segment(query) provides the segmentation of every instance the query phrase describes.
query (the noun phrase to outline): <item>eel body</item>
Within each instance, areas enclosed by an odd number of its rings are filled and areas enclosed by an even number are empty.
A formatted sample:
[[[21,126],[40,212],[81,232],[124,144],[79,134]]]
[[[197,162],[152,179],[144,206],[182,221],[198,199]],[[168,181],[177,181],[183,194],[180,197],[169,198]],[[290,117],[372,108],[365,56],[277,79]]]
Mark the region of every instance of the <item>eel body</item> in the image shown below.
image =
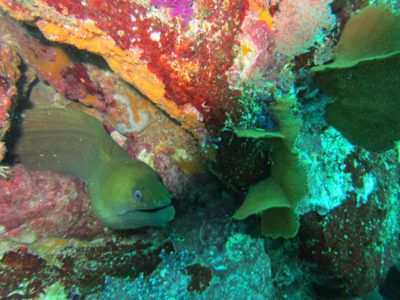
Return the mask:
[[[92,208],[96,216],[103,224],[114,229],[127,229],[148,226],[161,226],[174,218],[174,212],[170,194],[161,181],[157,173],[144,162],[130,158],[120,146],[114,142],[100,121],[93,117],[78,110],[57,108],[48,108],[46,109],[33,109],[26,112],[23,120],[21,137],[17,144],[17,154],[23,165],[33,170],[50,171],[76,176],[86,183],[90,194]]]

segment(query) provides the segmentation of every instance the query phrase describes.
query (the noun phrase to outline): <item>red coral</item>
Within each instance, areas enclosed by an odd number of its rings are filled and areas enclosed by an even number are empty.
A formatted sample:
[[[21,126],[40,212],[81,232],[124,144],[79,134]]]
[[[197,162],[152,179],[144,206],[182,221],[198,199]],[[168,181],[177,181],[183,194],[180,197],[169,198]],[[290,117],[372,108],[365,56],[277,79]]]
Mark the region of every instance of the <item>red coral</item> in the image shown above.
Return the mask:
[[[0,43],[0,140],[4,135],[9,127],[10,121],[10,117],[9,113],[12,103],[12,98],[17,95],[17,91],[16,84],[20,76],[20,72],[19,68],[20,62],[20,58],[12,48],[3,43]],[[0,161],[2,158],[2,152],[0,149]]]
[[[324,38],[325,32],[331,30],[335,24],[336,20],[332,13],[329,5],[333,0],[305,0],[301,1],[295,0],[282,0],[279,5],[279,11],[274,18],[274,24],[276,32],[275,36],[276,40],[276,49],[278,52],[288,56],[296,56],[307,52],[309,48],[313,46],[320,40]]]
[[[77,100],[82,99],[88,94],[96,97],[101,100],[104,100],[104,94],[101,87],[92,82],[89,76],[85,66],[81,64],[74,64],[71,66],[63,69],[60,75],[64,78],[65,88],[64,94],[69,98]]]
[[[176,23],[168,24],[156,18],[146,16],[147,9],[139,4],[128,1],[117,0],[103,1],[88,0],[84,6],[79,0],[67,1],[44,0],[47,4],[56,8],[58,12],[69,15],[73,14],[79,19],[92,19],[100,29],[109,34],[120,48],[126,50],[133,47],[143,50],[142,59],[147,61],[149,69],[161,79],[165,86],[165,96],[180,106],[190,102],[205,118],[206,123],[219,127],[226,118],[226,112],[235,110],[239,92],[229,88],[226,72],[232,66],[234,55],[234,48],[248,5],[247,1],[234,0],[221,2],[209,1],[198,1],[199,10],[195,12],[195,17],[202,22],[208,21],[210,29],[205,33],[190,38],[189,28],[185,28],[178,33]],[[198,66],[191,70],[192,65]]]
[[[188,291],[191,292],[197,292],[201,294],[201,292],[205,291],[207,289],[212,278],[212,273],[211,269],[203,266],[197,263],[196,263],[185,268],[188,273],[191,277],[191,281],[188,286]]]
[[[8,115],[7,113],[10,108],[11,104],[11,96],[15,95],[16,94],[16,90],[14,86],[10,90],[11,86],[11,85],[9,81],[4,77],[0,75],[0,129],[2,129],[8,127],[9,120],[8,119]]]

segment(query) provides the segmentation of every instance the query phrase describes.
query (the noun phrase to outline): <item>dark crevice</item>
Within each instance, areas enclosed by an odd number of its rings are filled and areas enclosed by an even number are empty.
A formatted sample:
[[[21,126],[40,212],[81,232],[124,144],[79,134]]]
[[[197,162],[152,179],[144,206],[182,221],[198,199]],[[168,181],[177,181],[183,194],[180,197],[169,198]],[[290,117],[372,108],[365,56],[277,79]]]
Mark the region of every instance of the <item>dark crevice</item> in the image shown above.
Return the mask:
[[[14,165],[17,161],[17,157],[15,153],[15,148],[18,140],[21,135],[21,123],[23,112],[28,109],[32,108],[32,105],[29,100],[31,92],[33,87],[38,81],[37,79],[31,83],[29,83],[25,72],[27,71],[27,64],[21,63],[20,67],[21,75],[19,79],[16,84],[17,90],[17,94],[12,100],[14,104],[9,111],[11,125],[9,130],[5,136],[4,141],[6,145],[7,151],[2,163],[8,165]]]

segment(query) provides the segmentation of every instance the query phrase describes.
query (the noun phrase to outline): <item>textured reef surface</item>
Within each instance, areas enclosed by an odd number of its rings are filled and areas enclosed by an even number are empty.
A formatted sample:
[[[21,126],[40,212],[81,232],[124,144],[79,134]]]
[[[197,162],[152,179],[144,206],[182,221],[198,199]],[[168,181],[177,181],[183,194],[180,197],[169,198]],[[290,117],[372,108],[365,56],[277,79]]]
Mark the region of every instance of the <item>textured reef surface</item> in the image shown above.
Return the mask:
[[[0,0],[0,299],[390,299],[400,299],[400,124],[400,3],[396,0],[68,0]],[[102,123],[117,146],[132,159],[141,160],[154,169],[171,195],[176,217],[161,228],[148,227],[121,231],[111,229],[96,218],[89,190],[93,182],[43,169],[31,169],[21,161],[17,151],[26,110],[45,109],[81,110]],[[92,157],[87,147],[68,155],[71,161],[56,161],[63,155],[61,147],[48,159],[67,167],[78,156]],[[58,135],[59,124],[42,124]],[[141,195],[136,189],[128,197],[141,201]],[[153,209],[138,211],[144,215],[158,211]]]

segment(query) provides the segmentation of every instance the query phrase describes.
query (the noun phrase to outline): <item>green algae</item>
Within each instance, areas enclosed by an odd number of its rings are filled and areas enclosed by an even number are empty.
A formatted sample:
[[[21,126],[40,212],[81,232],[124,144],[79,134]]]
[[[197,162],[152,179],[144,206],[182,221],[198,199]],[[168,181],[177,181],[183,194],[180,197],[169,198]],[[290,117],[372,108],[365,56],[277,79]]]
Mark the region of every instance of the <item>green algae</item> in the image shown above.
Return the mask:
[[[248,134],[254,138],[255,134],[260,138],[266,138],[270,139],[273,146],[271,153],[271,177],[268,178],[250,187],[245,199],[240,208],[234,213],[233,218],[240,220],[244,219],[253,214],[261,214],[261,232],[268,237],[275,238],[281,237],[286,238],[294,237],[297,233],[299,228],[299,217],[296,211],[299,203],[308,192],[308,182],[307,173],[298,155],[297,149],[295,147],[295,142],[300,129],[301,123],[297,109],[298,105],[297,100],[289,97],[276,98],[275,106],[271,110],[278,127],[279,134],[271,134],[266,131],[263,135],[259,130],[246,131]],[[243,136],[245,131],[239,131]]]
[[[331,64],[313,68],[316,80],[319,85],[327,94],[335,97],[335,101],[328,105],[325,116],[328,122],[338,130],[353,144],[374,152],[382,152],[394,147],[394,142],[400,139],[400,123],[398,119],[400,111],[400,17],[386,8],[370,6],[364,9],[356,15],[347,23],[337,46],[337,55],[335,61]]]

